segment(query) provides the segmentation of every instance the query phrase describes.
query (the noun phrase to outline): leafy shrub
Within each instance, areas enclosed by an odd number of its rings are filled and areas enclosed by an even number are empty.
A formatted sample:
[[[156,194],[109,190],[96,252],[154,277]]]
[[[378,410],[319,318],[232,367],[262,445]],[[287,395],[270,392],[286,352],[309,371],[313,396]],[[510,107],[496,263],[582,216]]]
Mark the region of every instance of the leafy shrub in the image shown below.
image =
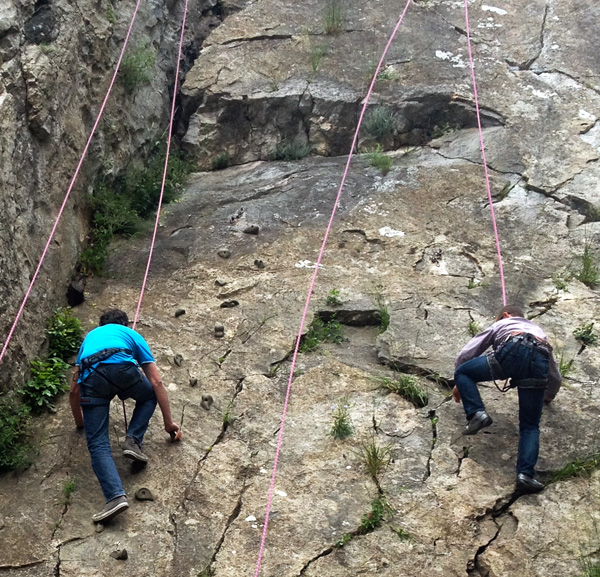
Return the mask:
[[[40,359],[36,359],[31,362],[31,378],[19,391],[23,396],[24,402],[35,412],[41,412],[43,409],[54,410],[54,401],[58,394],[68,389],[65,377],[65,372],[70,366],[58,357],[51,357],[44,361]]]
[[[104,181],[98,183],[90,203],[92,212],[91,227],[87,245],[80,258],[80,267],[83,274],[102,273],[110,242],[115,234],[130,235],[136,233],[141,227],[141,219],[147,218],[158,206],[163,175],[166,151],[166,143],[159,143],[147,158],[145,168],[129,168],[124,175],[116,179],[111,183]],[[171,202],[178,196],[185,179],[191,171],[192,164],[183,157],[181,152],[171,150],[167,171],[163,199],[164,204]]]
[[[315,351],[321,342],[331,342],[339,344],[343,341],[343,336],[340,323],[335,320],[335,315],[333,315],[330,321],[326,323],[321,318],[316,318],[313,322],[308,332],[303,337],[299,349],[303,353]]]
[[[0,471],[6,471],[26,468],[31,462],[32,450],[31,446],[24,442],[24,438],[29,417],[30,411],[29,407],[14,400],[3,399],[0,403]]]
[[[127,92],[131,93],[140,86],[151,82],[153,75],[153,69],[156,58],[156,52],[150,47],[148,42],[136,46],[130,54],[122,59],[120,70],[120,77]]]
[[[358,530],[359,534],[366,534],[381,526],[384,520],[389,516],[393,514],[393,510],[387,502],[384,496],[382,495],[372,502],[371,507],[371,512],[363,516]]]
[[[392,116],[388,109],[383,106],[378,106],[368,112],[364,119],[363,126],[366,132],[372,137],[376,139],[380,139],[392,133],[394,129],[394,121]]]
[[[584,345],[591,346],[598,344],[598,337],[593,331],[593,323],[590,323],[577,328],[573,332],[575,338]]]
[[[49,339],[49,356],[59,358],[65,360],[71,355],[78,352],[80,346],[83,339],[83,331],[80,320],[73,315],[71,310],[68,306],[67,308],[58,308],[53,316],[47,320],[46,334]]]
[[[327,305],[332,306],[338,306],[342,304],[342,300],[340,298],[340,290],[338,289],[332,289],[327,297],[326,301]]]

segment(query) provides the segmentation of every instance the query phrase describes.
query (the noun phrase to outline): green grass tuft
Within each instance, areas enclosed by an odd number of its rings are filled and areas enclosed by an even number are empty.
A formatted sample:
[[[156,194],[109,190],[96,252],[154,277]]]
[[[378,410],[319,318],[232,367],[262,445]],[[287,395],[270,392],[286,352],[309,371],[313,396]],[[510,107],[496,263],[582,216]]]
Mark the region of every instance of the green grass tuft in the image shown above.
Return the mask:
[[[600,453],[597,453],[585,459],[577,459],[567,464],[559,470],[555,472],[552,477],[551,482],[563,481],[564,480],[575,477],[588,477],[596,469],[600,466]]]
[[[351,425],[350,418],[347,407],[346,400],[341,400],[333,412],[333,424],[330,433],[333,438],[341,440],[348,438],[353,434],[353,429]]]
[[[396,379],[394,380],[384,377],[379,380],[380,386],[386,390],[397,394],[413,404],[417,408],[421,408],[427,405],[429,400],[426,391],[420,387],[416,378],[410,375],[401,375]]]
[[[324,32],[328,35],[336,35],[340,33],[344,30],[346,18],[346,11],[341,0],[330,0],[326,5],[323,17]]]
[[[394,129],[394,120],[391,114],[387,108],[383,106],[377,106],[370,110],[365,117],[363,124],[364,130],[373,138],[377,140],[382,138],[392,133]]]
[[[575,277],[588,287],[593,289],[600,283],[600,272],[596,263],[596,260],[592,252],[591,247],[589,242],[585,242],[584,251],[581,257],[581,268],[575,273]]]
[[[391,461],[392,453],[391,445],[387,444],[383,445],[378,445],[373,437],[366,440],[362,441],[360,448],[360,452],[366,468],[368,472],[375,481],[378,481],[379,475],[385,472]]]
[[[379,169],[384,176],[389,172],[393,165],[393,159],[382,152],[382,147],[378,144],[376,149],[368,154],[367,158],[368,158],[370,166]]]

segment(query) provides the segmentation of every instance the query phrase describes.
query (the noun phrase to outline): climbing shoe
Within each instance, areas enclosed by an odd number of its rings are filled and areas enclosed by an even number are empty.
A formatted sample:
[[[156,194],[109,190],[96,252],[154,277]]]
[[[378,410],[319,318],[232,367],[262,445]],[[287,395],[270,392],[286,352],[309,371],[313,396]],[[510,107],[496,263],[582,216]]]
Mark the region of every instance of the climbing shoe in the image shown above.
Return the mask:
[[[115,498],[106,503],[104,509],[100,512],[92,516],[93,523],[98,523],[108,521],[129,507],[126,496],[122,495]]]
[[[141,447],[132,437],[127,436],[125,440],[123,451],[123,455],[127,458],[137,461],[145,463],[148,461],[148,457],[142,452]]]
[[[517,475],[516,488],[517,492],[522,494],[531,493],[536,493],[542,491],[545,487],[543,483],[524,473],[520,473]]]
[[[463,431],[463,435],[474,435],[483,428],[490,426],[493,422],[491,418],[485,411],[477,411],[473,417],[469,420],[464,430]]]

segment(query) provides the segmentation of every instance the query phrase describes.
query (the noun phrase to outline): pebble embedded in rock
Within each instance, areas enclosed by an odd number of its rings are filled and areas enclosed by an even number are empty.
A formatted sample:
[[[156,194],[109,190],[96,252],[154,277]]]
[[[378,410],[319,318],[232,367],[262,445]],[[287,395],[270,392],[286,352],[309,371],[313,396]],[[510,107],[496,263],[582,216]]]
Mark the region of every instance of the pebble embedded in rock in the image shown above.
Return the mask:
[[[95,532],[98,533],[100,533],[104,531],[105,526],[101,523],[97,523],[95,528]]]
[[[226,259],[230,258],[231,255],[231,251],[228,249],[225,248],[221,249],[217,252],[218,256],[224,259]]]
[[[254,264],[257,268],[262,269],[266,268],[265,267],[265,265],[263,261],[259,259],[254,260]]]
[[[202,395],[201,407],[208,411],[213,403],[213,397],[209,394]]]
[[[259,233],[259,227],[256,225],[250,225],[243,230],[244,233],[252,235],[258,235]]]
[[[126,549],[125,549],[114,551],[109,555],[113,558],[119,560],[127,560],[128,558],[128,553]]]
[[[215,285],[222,287],[226,285],[227,283],[227,281],[224,281],[220,279],[216,279],[215,281]]]
[[[184,310],[186,309],[177,309],[174,314],[175,318],[177,318],[180,316],[184,315],[186,311]]]
[[[224,325],[220,324],[215,324],[214,331],[215,337],[218,338],[223,338],[224,336],[224,332],[225,330]]]
[[[221,303],[220,308],[231,308],[235,307],[239,305],[239,302],[236,300],[231,300],[227,301],[223,301],[225,302]]]
[[[193,387],[197,386],[198,382],[198,379],[194,377],[191,377],[189,381],[190,386]]]
[[[183,361],[183,357],[181,354],[177,354],[174,358],[174,362],[177,366],[181,366]]]

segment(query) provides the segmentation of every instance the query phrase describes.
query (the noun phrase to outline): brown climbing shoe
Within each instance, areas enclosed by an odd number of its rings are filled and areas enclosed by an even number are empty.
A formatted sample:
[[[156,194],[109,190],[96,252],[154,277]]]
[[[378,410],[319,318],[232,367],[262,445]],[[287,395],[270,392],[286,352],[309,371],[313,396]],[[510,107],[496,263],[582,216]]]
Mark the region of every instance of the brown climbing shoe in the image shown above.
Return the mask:
[[[93,515],[92,519],[94,523],[98,523],[108,521],[129,507],[126,496],[125,495],[121,495],[107,502],[103,510],[98,513]]]
[[[123,451],[123,455],[127,458],[137,461],[145,463],[148,461],[148,457],[142,452],[141,447],[132,437],[127,436],[125,440]]]

